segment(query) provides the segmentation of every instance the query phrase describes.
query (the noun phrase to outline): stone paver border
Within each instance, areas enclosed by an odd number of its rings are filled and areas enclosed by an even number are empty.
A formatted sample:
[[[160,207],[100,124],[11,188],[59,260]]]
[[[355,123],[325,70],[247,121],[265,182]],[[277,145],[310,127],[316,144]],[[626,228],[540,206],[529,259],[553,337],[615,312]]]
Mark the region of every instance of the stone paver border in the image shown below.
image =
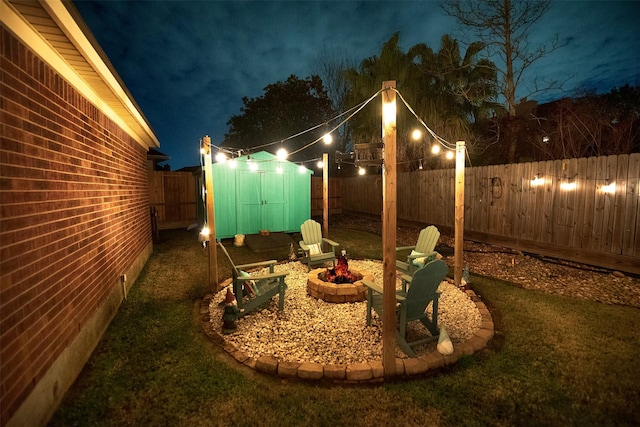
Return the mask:
[[[233,344],[225,342],[224,337],[214,330],[210,320],[209,306],[214,294],[207,294],[201,302],[200,311],[202,324],[205,334],[215,342],[240,363],[254,369],[259,372],[285,378],[295,378],[312,381],[324,380],[355,383],[362,382],[382,381],[384,377],[382,361],[378,360],[349,364],[322,364],[310,362],[293,362],[281,361],[271,356],[261,356],[256,359],[250,357]],[[481,327],[472,337],[461,343],[455,345],[453,354],[445,357],[436,351],[414,358],[395,358],[397,376],[411,376],[424,374],[430,371],[434,371],[455,363],[463,356],[471,355],[485,348],[494,335],[494,325],[492,317],[486,306],[477,296],[473,290],[468,289],[464,291],[475,304],[479,311],[482,319]]]

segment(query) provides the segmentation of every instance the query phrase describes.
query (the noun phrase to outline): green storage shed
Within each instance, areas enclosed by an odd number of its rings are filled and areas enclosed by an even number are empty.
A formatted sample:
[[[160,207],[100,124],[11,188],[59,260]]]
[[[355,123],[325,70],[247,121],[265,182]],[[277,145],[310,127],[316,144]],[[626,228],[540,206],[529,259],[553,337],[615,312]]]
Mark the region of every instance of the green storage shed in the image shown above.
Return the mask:
[[[310,218],[311,202],[311,170],[288,161],[279,159],[271,153],[263,151],[212,165],[214,194],[216,239],[228,238],[240,234],[256,234],[263,230],[274,232],[299,232],[301,223]]]

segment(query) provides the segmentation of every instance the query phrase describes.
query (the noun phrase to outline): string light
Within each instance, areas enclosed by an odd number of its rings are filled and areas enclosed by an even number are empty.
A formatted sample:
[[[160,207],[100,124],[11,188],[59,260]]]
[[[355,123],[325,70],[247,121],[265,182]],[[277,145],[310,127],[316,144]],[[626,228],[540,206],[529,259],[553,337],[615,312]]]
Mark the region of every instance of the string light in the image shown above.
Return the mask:
[[[616,183],[614,182],[610,182],[612,183],[605,184],[599,187],[601,192],[609,194],[614,194],[616,191]]]
[[[287,149],[281,148],[276,152],[276,156],[279,160],[283,160],[287,159],[288,155]]]
[[[532,180],[530,180],[530,184],[533,188],[534,187],[540,186],[545,184],[546,180],[542,177],[536,174]]]
[[[342,126],[357,114],[386,89],[380,89],[368,99],[325,122],[283,139],[252,147],[248,150],[252,151],[276,144],[281,144],[286,141],[295,138],[338,120],[345,116],[345,118],[323,135],[315,140],[288,154],[282,146],[276,153],[276,157],[281,161],[310,147],[322,140],[326,144],[330,144],[333,140],[332,133]],[[416,118],[420,124],[434,139],[434,150],[439,150],[441,145],[452,150],[454,146],[433,132],[415,112],[412,108],[402,96],[394,87],[390,89],[395,91],[408,109]],[[219,152],[215,159],[220,163],[228,163],[229,167],[233,168],[237,167],[237,162],[232,155],[230,160],[222,151]],[[250,170],[255,171],[259,168],[256,162],[251,160],[249,155],[247,155],[247,164]],[[229,154],[237,154],[239,158],[245,150],[239,149],[225,149],[220,146],[219,150],[226,150]],[[420,129],[415,129],[412,133],[412,138],[417,141],[422,137],[422,133]],[[391,104],[385,104],[387,108],[396,110],[396,103]],[[360,169],[358,173],[365,174],[364,169]],[[302,169],[306,172],[306,168],[301,164]],[[340,170],[340,163],[338,167]]]
[[[220,163],[224,163],[227,159],[226,155],[222,152],[220,151],[215,155],[216,162]]]

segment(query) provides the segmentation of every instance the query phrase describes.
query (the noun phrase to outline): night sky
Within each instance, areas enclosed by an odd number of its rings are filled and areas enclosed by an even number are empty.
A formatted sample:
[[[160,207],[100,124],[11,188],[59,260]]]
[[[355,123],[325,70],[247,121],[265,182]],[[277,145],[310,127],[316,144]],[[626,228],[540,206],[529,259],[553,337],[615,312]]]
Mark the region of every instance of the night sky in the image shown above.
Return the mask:
[[[199,141],[205,135],[210,135],[214,144],[219,145],[223,140],[229,118],[240,113],[243,95],[250,98],[262,96],[266,85],[286,80],[292,73],[304,79],[312,74],[313,66],[322,50],[348,58],[356,65],[366,58],[379,55],[382,45],[396,32],[400,32],[400,46],[404,52],[418,43],[425,43],[437,52],[443,34],[458,34],[455,20],[444,15],[437,1],[278,1],[231,1],[76,1],[75,5],[147,118],[160,141],[160,150],[171,157],[171,170],[200,164]],[[566,46],[538,61],[524,77],[563,79],[573,76],[564,86],[565,92],[550,92],[536,98],[539,103],[572,95],[577,88],[606,92],[616,87],[640,84],[640,31],[637,21],[640,16],[640,1],[557,1],[537,25],[532,44],[550,41],[556,33]]]

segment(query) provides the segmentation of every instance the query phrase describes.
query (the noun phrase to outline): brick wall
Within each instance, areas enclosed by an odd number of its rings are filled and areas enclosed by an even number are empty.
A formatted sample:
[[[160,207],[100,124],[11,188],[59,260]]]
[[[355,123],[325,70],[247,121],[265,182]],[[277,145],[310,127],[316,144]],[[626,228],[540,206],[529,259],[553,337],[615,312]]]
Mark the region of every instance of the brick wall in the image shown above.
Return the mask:
[[[0,25],[1,72],[0,79],[0,377],[1,384],[0,424],[5,425],[62,353],[79,334],[92,316],[120,283],[121,274],[136,272],[136,267],[151,245],[146,149],[124,132],[9,32]]]

